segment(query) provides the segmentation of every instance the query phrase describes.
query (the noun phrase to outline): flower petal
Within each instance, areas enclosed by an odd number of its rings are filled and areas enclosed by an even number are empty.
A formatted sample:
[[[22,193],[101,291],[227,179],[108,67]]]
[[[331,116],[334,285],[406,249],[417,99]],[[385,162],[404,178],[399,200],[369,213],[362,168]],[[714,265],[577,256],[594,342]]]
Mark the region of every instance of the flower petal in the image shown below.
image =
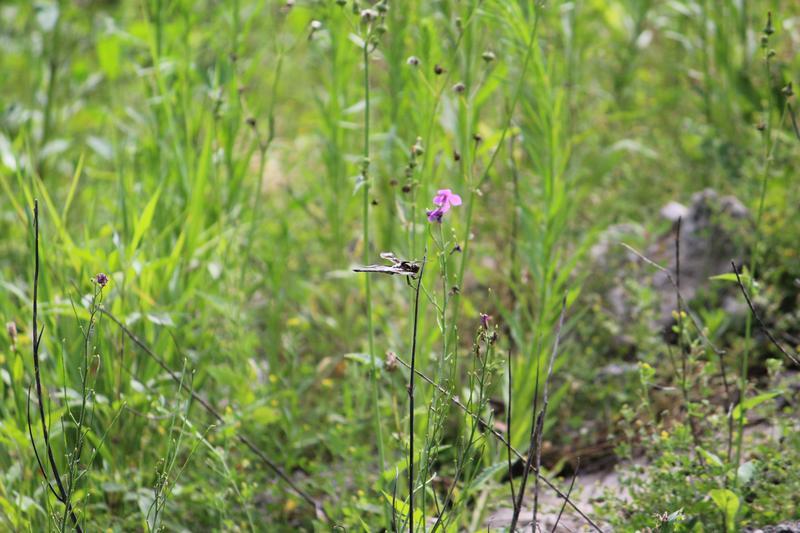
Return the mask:
[[[459,194],[451,194],[449,197],[449,204],[453,206],[458,206],[462,204],[462,200]]]

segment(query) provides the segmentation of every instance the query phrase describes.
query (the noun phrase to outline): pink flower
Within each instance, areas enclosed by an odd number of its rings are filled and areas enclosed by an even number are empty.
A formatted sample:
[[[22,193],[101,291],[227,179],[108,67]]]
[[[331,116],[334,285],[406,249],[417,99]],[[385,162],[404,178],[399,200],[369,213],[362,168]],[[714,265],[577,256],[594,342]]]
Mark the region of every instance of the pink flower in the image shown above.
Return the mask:
[[[447,212],[451,206],[459,206],[462,204],[462,200],[459,195],[454,193],[449,189],[442,189],[437,191],[436,195],[433,199],[434,204],[441,207],[443,212]]]
[[[459,195],[454,193],[449,189],[442,189],[437,191],[437,194],[433,197],[433,202],[437,207],[435,209],[426,211],[429,222],[441,222],[443,215],[452,207],[462,205],[462,200]]]

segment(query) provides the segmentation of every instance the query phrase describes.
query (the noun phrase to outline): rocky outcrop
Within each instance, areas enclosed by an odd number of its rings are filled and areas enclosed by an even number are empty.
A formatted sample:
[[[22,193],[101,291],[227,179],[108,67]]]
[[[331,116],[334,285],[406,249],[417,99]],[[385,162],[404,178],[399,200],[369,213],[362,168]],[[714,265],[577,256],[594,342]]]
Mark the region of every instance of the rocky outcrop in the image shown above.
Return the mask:
[[[624,332],[625,325],[640,318],[643,304],[641,291],[637,295],[635,287],[651,292],[648,297],[656,302],[656,313],[652,319],[659,328],[669,331],[678,302],[675,289],[666,272],[659,271],[622,246],[621,243],[631,244],[650,260],[668,269],[673,279],[677,281],[678,267],[676,239],[680,225],[680,282],[682,298],[688,303],[702,296],[734,315],[746,313],[746,308],[732,284],[713,283],[709,278],[716,275],[731,272],[731,260],[741,266],[747,259],[746,244],[752,225],[749,211],[736,197],[722,195],[711,189],[705,189],[692,195],[688,206],[672,201],[660,209],[660,216],[670,223],[670,229],[658,235],[648,235],[641,225],[633,224],[619,224],[610,227],[600,235],[590,254],[596,269],[614,273],[614,282],[602,288],[604,309]]]

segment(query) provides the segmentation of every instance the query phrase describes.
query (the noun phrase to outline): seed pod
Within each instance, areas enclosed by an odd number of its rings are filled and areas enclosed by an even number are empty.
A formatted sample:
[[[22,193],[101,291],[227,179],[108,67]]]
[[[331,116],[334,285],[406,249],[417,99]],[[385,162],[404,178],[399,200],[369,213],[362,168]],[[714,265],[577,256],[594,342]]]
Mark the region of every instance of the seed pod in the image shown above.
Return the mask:
[[[766,25],[764,29],[763,28],[763,33],[767,36],[773,35],[774,31],[774,30],[772,22],[772,16],[771,12],[768,12],[768,16]]]

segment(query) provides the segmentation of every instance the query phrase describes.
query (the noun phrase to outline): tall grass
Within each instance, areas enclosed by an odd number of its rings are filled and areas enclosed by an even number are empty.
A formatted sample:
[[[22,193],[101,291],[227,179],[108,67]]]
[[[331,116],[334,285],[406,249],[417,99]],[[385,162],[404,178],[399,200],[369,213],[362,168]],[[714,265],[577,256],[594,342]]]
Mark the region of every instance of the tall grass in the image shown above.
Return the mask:
[[[626,325],[608,324],[596,285],[615,283],[616,272],[596,272],[587,253],[602,227],[619,222],[642,221],[648,236],[662,232],[658,208],[708,185],[750,201],[757,240],[776,245],[775,251],[757,247],[750,257],[746,289],[778,310],[793,309],[793,299],[766,285],[775,278],[792,287],[790,210],[798,188],[792,184],[789,99],[778,90],[797,74],[795,4],[773,1],[775,35],[760,49],[763,9],[751,3],[686,0],[665,3],[618,0],[603,3],[473,0],[387,2],[243,0],[222,3],[146,0],[141,2],[19,3],[0,7],[0,89],[0,318],[10,332],[0,339],[0,527],[12,530],[69,529],[68,500],[84,529],[298,530],[327,527],[326,517],[349,529],[478,530],[494,512],[511,506],[504,477],[530,445],[541,453],[543,433],[554,447],[615,435],[622,404],[646,402],[648,413],[658,409],[645,384],[612,386],[596,377],[601,367],[654,358],[663,341],[654,331],[624,358],[607,334]],[[740,396],[750,398],[762,383],[751,376],[763,350],[749,317],[739,343],[735,321],[703,308],[680,340],[690,356],[684,403],[699,404],[691,377],[711,359],[738,363]],[[36,342],[54,461],[66,483],[62,497],[43,485],[29,441],[25,390],[36,372],[29,354]],[[416,294],[397,276],[357,276],[351,263],[377,264],[383,251],[428,264]],[[27,324],[31,310],[31,205],[40,200],[42,276],[37,287],[41,346]],[[542,395],[565,293],[566,316],[541,430],[529,409]],[[438,224],[425,218],[435,192],[448,187],[465,199]],[[750,460],[741,408],[734,465]],[[703,325],[712,341],[730,351],[693,351]],[[502,442],[502,410],[511,406],[509,448]],[[510,379],[503,378],[499,354],[510,351]],[[90,278],[107,272],[111,281],[98,293]],[[791,312],[781,312],[781,325],[792,335]],[[544,457],[539,475],[560,465]],[[32,439],[40,446],[46,436],[34,425]],[[414,367],[395,367],[388,352]],[[675,385],[658,369],[661,386]]]

